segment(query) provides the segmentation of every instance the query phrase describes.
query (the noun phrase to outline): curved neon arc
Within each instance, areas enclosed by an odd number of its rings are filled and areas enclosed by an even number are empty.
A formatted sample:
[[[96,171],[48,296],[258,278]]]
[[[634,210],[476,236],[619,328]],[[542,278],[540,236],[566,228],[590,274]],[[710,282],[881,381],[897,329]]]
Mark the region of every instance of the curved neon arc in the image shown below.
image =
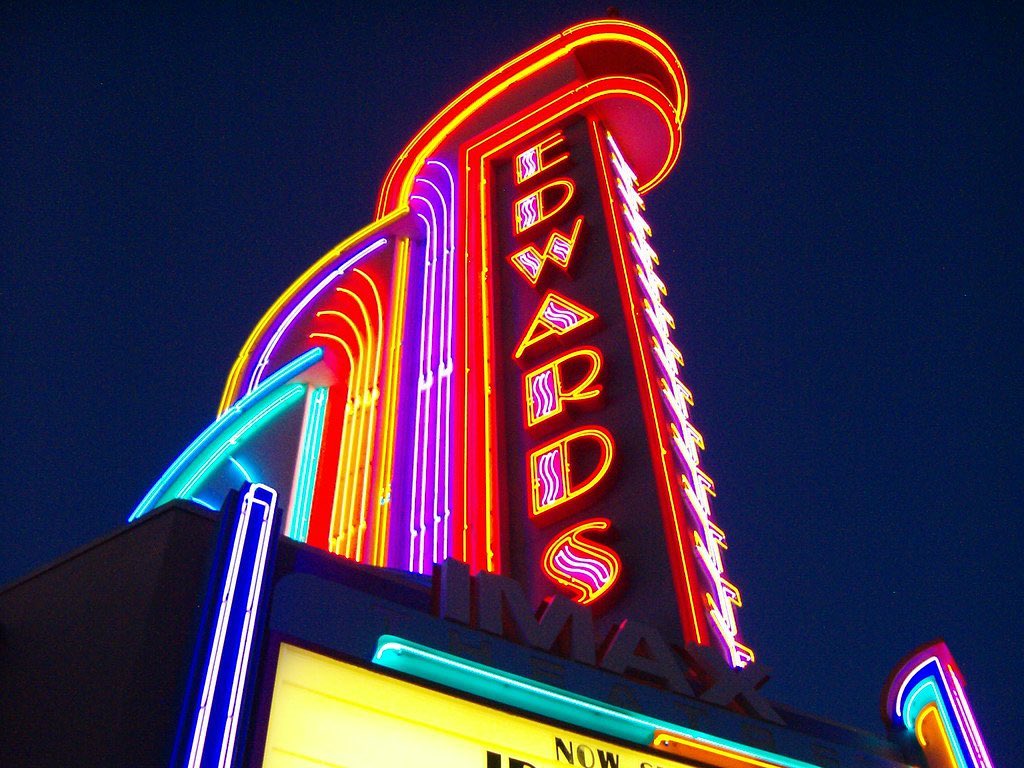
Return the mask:
[[[142,499],[129,517],[127,522],[132,522],[151,509],[177,476],[184,470],[185,466],[195,458],[246,411],[261,401],[267,393],[310,368],[323,359],[323,350],[320,346],[309,350],[283,366],[271,376],[267,378],[259,389],[237,401],[221,414],[181,453]]]
[[[261,428],[282,410],[304,396],[307,386],[304,382],[260,390],[246,408],[230,412],[214,423],[219,429],[206,431],[185,451],[190,459],[180,464],[176,462],[177,470],[172,474],[169,470],[130,516],[129,523],[161,503],[179,497],[191,498],[194,488],[225,458],[224,454],[236,445],[245,434]],[[259,408],[256,414],[248,418],[242,418],[252,408]],[[220,436],[224,432],[228,432],[228,436]],[[237,424],[231,431],[227,428]]]
[[[406,208],[398,208],[386,217],[380,218],[347,238],[313,264],[285,290],[264,314],[251,332],[233,364],[224,389],[217,413],[223,413],[238,397],[239,380],[252,355],[254,349],[274,320],[288,304],[304,287],[333,262],[372,237],[387,231],[389,227],[404,217],[407,212]],[[370,252],[364,249],[357,254],[358,258],[345,260],[340,270],[345,271]],[[389,240],[385,237],[379,237],[366,247],[372,250],[381,247]],[[324,285],[315,290],[323,290]]]
[[[307,292],[278,325],[260,355],[250,375],[246,393],[252,392],[258,386],[263,373],[268,365],[271,357],[281,339],[295,320],[312,301],[316,298],[333,282],[366,256],[380,249],[388,242],[386,238],[380,238],[359,251],[325,276],[320,281],[313,289]]]
[[[305,394],[307,385],[299,383],[287,387],[278,394],[277,390],[268,391],[266,399],[271,400],[254,415],[244,420],[242,424],[234,430],[230,436],[214,448],[199,467],[194,471],[180,488],[177,482],[172,484],[165,493],[165,496],[186,496],[225,458],[224,454],[237,444],[243,435],[263,426],[283,408],[289,405]]]
[[[388,208],[408,199],[415,176],[428,157],[435,152],[442,142],[489,102],[525,79],[571,55],[578,49],[594,44],[617,41],[634,45],[652,55],[664,68],[673,85],[672,94],[665,94],[673,109],[675,131],[680,134],[687,107],[687,91],[685,75],[678,59],[664,40],[644,27],[619,20],[603,20],[576,25],[532,48],[489,74],[467,89],[432,118],[402,151],[387,174],[378,199],[377,214],[379,218],[387,215]],[[644,185],[644,190],[651,188],[667,174],[671,164]],[[401,178],[396,196],[394,190],[397,178]]]

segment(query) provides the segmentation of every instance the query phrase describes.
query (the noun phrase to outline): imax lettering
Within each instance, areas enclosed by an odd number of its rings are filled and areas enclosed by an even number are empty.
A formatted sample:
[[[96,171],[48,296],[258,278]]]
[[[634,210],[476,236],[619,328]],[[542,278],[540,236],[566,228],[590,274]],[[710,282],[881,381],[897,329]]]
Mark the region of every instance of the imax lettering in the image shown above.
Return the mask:
[[[521,586],[514,579],[486,573],[471,577],[465,564],[450,559],[435,571],[435,592],[438,596],[438,612],[441,617],[475,626],[480,630],[547,652],[553,652],[578,662],[599,667],[609,672],[653,683],[678,693],[722,706],[738,705],[742,710],[771,722],[783,722],[772,706],[759,692],[770,676],[768,670],[753,662],[742,668],[732,668],[712,649],[690,643],[683,652],[668,643],[656,628],[637,621],[625,620],[614,628],[607,639],[598,644],[590,610],[559,595],[545,602],[535,611],[531,609]],[[699,680],[704,688],[698,695],[689,679]]]
[[[568,658],[588,664],[595,664],[594,633],[591,613],[560,594],[554,597],[542,607],[539,617],[531,609],[520,585],[513,580],[492,574],[482,573],[477,576],[477,621],[479,629],[499,636],[514,637],[524,644],[545,651],[552,651],[561,639]]]

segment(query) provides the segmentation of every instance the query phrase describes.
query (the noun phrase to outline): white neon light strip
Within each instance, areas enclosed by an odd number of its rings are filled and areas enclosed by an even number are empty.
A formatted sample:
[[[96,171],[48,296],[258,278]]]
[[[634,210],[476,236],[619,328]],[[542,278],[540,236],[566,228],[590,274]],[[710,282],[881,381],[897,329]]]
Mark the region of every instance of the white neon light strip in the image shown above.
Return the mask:
[[[253,577],[250,582],[240,642],[240,649],[237,656],[229,701],[229,707],[218,765],[224,767],[230,764],[238,729],[239,711],[243,694],[246,674],[251,656],[251,646],[255,634],[259,597],[261,592],[270,540],[274,530],[274,515],[277,497],[276,491],[268,486],[262,485],[251,485],[245,499],[250,504],[259,504],[263,507],[262,518],[257,551],[253,567]],[[269,502],[255,499],[255,491],[261,488],[269,491],[271,495]]]
[[[428,178],[418,177],[416,182],[433,192],[428,196],[413,194],[410,199],[424,206],[429,215],[415,214],[424,224],[426,239],[424,256],[416,410],[414,424],[413,467],[410,492],[408,569],[424,573],[434,562],[440,562],[449,556],[451,545],[451,413],[453,360],[451,356],[454,282],[454,222],[453,179],[445,164],[432,160],[426,164],[442,169],[448,180],[448,193]]]
[[[231,604],[236,586],[239,562],[241,558],[246,533],[250,520],[249,507],[248,503],[243,503],[230,554],[228,567],[217,616],[211,649],[204,680],[188,763],[188,768],[194,768],[201,761],[210,719],[213,695],[215,691],[230,613]]]
[[[739,591],[725,579],[721,551],[724,547],[724,535],[712,522],[703,473],[699,466],[702,437],[690,424],[687,401],[691,399],[689,391],[678,378],[681,355],[670,337],[676,323],[661,300],[667,289],[654,268],[660,261],[648,240],[651,230],[641,213],[645,206],[636,186],[636,177],[610,134],[606,134],[612,165],[617,175],[616,185],[622,205],[622,213],[629,232],[629,244],[636,261],[638,279],[644,299],[644,313],[652,334],[651,345],[659,370],[667,377],[661,384],[672,434],[672,444],[685,478],[684,491],[697,516],[698,525],[693,529],[699,562],[712,585],[714,594],[707,594],[709,616],[727,649],[732,666],[743,666],[750,660],[749,651],[739,644],[734,606],[740,604]]]

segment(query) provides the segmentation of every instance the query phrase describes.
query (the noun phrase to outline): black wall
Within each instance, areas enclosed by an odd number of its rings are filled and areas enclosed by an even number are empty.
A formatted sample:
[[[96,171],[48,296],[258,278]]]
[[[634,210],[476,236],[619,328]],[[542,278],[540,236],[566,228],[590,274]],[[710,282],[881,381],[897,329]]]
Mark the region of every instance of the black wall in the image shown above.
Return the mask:
[[[180,505],[170,506],[0,591],[0,766],[66,766],[168,765],[193,649],[199,607],[206,587],[208,562],[217,532],[216,519]]]

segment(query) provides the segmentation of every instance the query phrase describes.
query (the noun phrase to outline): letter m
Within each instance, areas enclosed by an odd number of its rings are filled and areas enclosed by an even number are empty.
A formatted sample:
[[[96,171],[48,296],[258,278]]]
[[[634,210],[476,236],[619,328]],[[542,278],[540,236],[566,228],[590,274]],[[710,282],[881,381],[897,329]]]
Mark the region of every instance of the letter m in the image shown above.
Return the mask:
[[[508,577],[483,572],[477,575],[478,606],[478,628],[495,635],[508,637],[540,650],[550,651],[557,645],[575,661],[595,665],[595,653],[592,617],[588,609],[573,602],[566,597],[559,595],[546,602],[537,616],[530,608],[520,585]]]

